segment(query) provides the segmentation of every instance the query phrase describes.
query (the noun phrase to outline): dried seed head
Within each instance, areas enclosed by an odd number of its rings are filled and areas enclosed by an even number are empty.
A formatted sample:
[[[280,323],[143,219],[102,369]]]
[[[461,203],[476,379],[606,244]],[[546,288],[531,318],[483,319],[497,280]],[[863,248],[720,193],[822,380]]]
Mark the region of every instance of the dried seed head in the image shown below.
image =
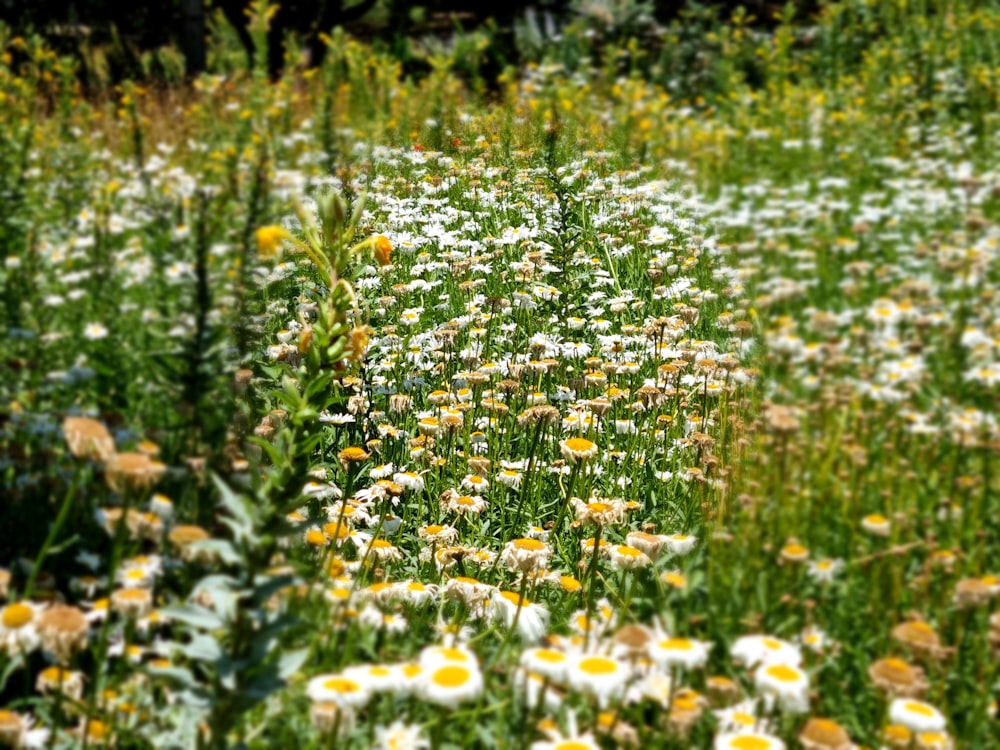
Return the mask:
[[[63,433],[71,453],[78,458],[87,458],[100,462],[108,462],[115,454],[116,449],[114,439],[105,425],[97,420],[85,417],[67,417],[62,424]]]

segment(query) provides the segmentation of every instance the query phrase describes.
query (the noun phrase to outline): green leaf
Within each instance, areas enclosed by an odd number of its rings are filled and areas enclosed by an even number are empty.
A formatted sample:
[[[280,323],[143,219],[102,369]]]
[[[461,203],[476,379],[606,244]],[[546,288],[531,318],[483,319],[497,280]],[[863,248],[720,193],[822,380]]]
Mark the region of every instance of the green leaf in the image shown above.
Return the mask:
[[[213,480],[220,494],[220,503],[230,514],[231,522],[227,523],[239,539],[246,537],[252,532],[254,524],[245,499],[240,495],[236,493],[217,475],[213,474]]]
[[[281,656],[278,662],[278,675],[282,680],[286,680],[301,669],[308,658],[310,651],[308,647],[286,652]]]
[[[195,542],[190,545],[191,549],[195,551],[206,551],[215,554],[224,564],[233,565],[239,564],[242,560],[232,543],[226,540],[216,539],[204,540],[206,541]]]
[[[160,610],[161,614],[169,619],[181,622],[195,628],[206,630],[213,630],[223,627],[224,621],[213,611],[199,605],[191,604],[164,607]]]
[[[161,667],[149,666],[148,669],[151,676],[171,679],[187,687],[192,687],[198,685],[192,672],[188,669],[180,667]]]
[[[189,643],[179,646],[178,650],[188,658],[199,661],[216,662],[222,655],[222,650],[215,638],[209,635],[201,634],[194,635]]]

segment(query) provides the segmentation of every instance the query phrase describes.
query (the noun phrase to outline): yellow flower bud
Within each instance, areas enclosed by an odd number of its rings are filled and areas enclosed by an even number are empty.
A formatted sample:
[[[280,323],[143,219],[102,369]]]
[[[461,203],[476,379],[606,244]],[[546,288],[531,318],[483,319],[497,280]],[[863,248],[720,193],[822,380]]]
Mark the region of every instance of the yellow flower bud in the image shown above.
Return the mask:
[[[281,227],[276,225],[269,225],[256,230],[255,236],[259,255],[263,258],[269,259],[275,256],[281,248],[283,242],[288,236],[287,231]]]

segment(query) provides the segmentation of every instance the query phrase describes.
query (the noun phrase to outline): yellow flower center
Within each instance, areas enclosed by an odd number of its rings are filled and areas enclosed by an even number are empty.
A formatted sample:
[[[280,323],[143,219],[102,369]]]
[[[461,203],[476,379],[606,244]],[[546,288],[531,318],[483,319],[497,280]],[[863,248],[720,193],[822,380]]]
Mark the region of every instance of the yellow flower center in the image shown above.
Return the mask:
[[[753,735],[742,735],[733,739],[730,743],[730,747],[734,750],[768,750],[773,747],[773,743],[769,740],[765,738]]]
[[[408,679],[412,679],[418,676],[423,670],[418,664],[407,664],[402,667],[402,674]]]
[[[305,539],[307,543],[313,546],[321,546],[326,543],[327,539],[323,532],[317,529],[313,529],[306,532]]]
[[[343,601],[348,599],[350,597],[351,593],[350,589],[343,587],[337,587],[330,590],[329,593],[334,599]]]
[[[617,547],[617,554],[628,557],[640,557],[643,553],[636,548],[629,546],[625,545],[621,545]]]
[[[359,692],[361,688],[359,684],[346,678],[335,677],[326,680],[322,683],[324,688],[337,693],[346,694],[351,694]]]
[[[689,639],[683,638],[671,638],[660,642],[659,647],[664,650],[679,650],[688,651],[693,649],[693,644]]]
[[[766,668],[766,673],[770,676],[782,682],[796,682],[801,680],[801,676],[797,669],[784,665],[773,665]]]
[[[926,747],[930,748],[937,747],[948,747],[948,737],[944,733],[938,732],[922,732],[917,735],[918,743],[921,747]]]
[[[590,750],[591,746],[584,743],[573,740],[569,740],[560,742],[553,746],[553,750]]]
[[[96,741],[102,741],[107,737],[108,729],[104,723],[95,719],[90,719],[87,724],[86,732],[88,739]]]
[[[18,629],[28,624],[33,619],[34,611],[31,607],[22,603],[16,603],[10,605],[4,609],[3,614],[1,619],[3,626],[9,629]]]
[[[456,666],[447,666],[437,670],[433,675],[431,679],[436,685],[447,688],[457,688],[469,682],[471,675],[470,671],[464,667]]]
[[[570,451],[582,453],[589,452],[595,449],[596,445],[592,441],[582,438],[574,437],[566,440],[565,445]]]
[[[53,666],[45,669],[40,673],[40,680],[45,683],[56,684],[60,684],[66,677],[66,672],[59,667]]]
[[[884,731],[884,736],[886,740],[903,742],[908,743],[911,739],[911,732],[907,727],[897,724],[887,725]]]
[[[603,675],[614,674],[619,671],[619,666],[617,662],[611,659],[603,657],[589,657],[582,660],[579,664],[579,669],[583,672],[592,675]]]
[[[468,661],[468,655],[463,651],[459,649],[450,647],[442,647],[436,652],[445,659],[449,661],[464,662]]]
[[[119,589],[115,594],[118,599],[133,601],[145,601],[151,598],[149,593],[146,589],[136,588],[134,589]]]
[[[522,538],[514,541],[513,545],[516,549],[528,551],[540,551],[545,549],[545,544],[539,540],[528,538]]]
[[[580,581],[571,576],[564,575],[560,577],[560,582],[564,589],[569,592],[574,592],[579,590],[582,586]]]
[[[550,649],[540,649],[535,652],[535,657],[541,661],[549,663],[560,663],[565,662],[566,656],[561,652]]]
[[[682,712],[693,712],[697,710],[699,706],[698,702],[695,698],[686,696],[681,696],[674,699],[672,708],[677,711]]]
[[[529,606],[530,602],[526,599],[522,599],[520,595],[515,592],[507,591],[500,591],[500,596],[509,601],[516,606]]]
[[[686,580],[682,574],[673,572],[668,572],[663,575],[663,580],[668,584],[675,587],[682,588],[686,585]]]
[[[391,675],[391,670],[385,667],[381,666],[374,666],[370,668],[369,673],[374,676],[379,677],[386,677]]]
[[[909,702],[904,705],[906,710],[924,717],[932,717],[935,715],[935,711],[930,707],[921,703],[913,702]]]
[[[436,535],[443,531],[444,527],[440,525],[430,525],[425,528],[425,533],[429,535]]]
[[[734,723],[749,727],[753,727],[756,723],[756,717],[751,714],[744,712],[735,712],[731,718]]]

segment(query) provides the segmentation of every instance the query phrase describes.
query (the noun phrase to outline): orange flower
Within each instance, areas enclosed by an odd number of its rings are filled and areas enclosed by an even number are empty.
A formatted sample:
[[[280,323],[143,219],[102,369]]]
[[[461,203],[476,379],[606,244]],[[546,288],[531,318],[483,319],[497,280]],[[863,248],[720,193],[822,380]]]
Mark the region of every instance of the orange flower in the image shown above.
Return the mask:
[[[382,235],[378,235],[374,240],[373,245],[374,256],[380,266],[389,266],[391,262],[390,258],[393,248],[391,241],[386,237]]]

